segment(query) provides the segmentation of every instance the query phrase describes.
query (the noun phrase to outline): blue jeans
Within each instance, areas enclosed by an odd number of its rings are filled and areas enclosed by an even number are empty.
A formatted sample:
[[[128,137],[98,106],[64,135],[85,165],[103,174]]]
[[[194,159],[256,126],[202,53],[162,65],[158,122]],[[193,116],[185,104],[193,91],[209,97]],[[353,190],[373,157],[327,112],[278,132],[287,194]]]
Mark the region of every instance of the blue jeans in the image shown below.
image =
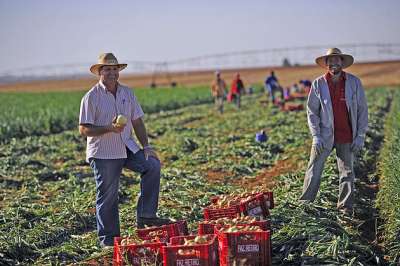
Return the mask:
[[[123,167],[141,174],[140,191],[136,213],[138,217],[142,217],[151,218],[156,216],[158,205],[160,178],[160,162],[156,159],[150,156],[148,160],[145,159],[143,149],[134,154],[127,148],[127,158],[119,159],[102,159],[90,158],[90,165],[93,170],[96,183],[96,214],[97,230],[101,246],[108,246],[113,245],[113,238],[120,235],[119,215],[118,206],[118,200],[119,180]]]
[[[267,84],[265,85],[266,89],[267,93],[268,93],[272,103],[274,103],[276,98],[275,97],[275,93],[276,91],[280,91],[281,92],[281,96],[283,100],[284,99],[283,90],[281,90],[281,88],[277,86],[269,85],[271,84]]]

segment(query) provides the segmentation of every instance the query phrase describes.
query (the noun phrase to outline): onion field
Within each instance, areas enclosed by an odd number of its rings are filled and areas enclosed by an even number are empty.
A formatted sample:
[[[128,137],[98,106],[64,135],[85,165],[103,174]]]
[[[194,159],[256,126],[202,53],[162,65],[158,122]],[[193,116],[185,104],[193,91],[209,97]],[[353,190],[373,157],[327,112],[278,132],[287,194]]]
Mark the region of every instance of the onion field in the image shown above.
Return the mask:
[[[79,103],[85,91],[75,91],[73,92],[54,92],[40,93],[28,92],[0,93],[0,100],[2,104],[0,107],[0,142],[5,142],[15,137],[18,138],[36,135],[47,135],[61,132],[65,130],[72,129],[77,126],[76,114],[79,113]],[[198,104],[212,101],[209,90],[203,87],[194,87],[189,89],[182,87],[177,88],[161,88],[154,90],[136,89],[135,93],[142,104],[143,110],[147,113],[158,112],[164,110],[169,110],[176,109],[191,104]]]
[[[274,106],[265,104],[266,96],[259,87],[252,95],[244,95],[240,111],[230,103],[225,103],[225,113],[220,115],[215,109],[207,87],[165,89],[137,89],[135,92],[146,114],[145,119],[151,144],[157,149],[163,163],[160,198],[159,215],[188,220],[190,229],[194,231],[202,217],[202,209],[209,204],[212,196],[231,193],[241,193],[245,190],[258,188],[273,191],[276,205],[275,209],[271,210],[273,265],[398,265],[400,259],[400,87],[379,87],[366,90],[369,107],[369,129],[364,150],[359,154],[355,165],[356,177],[355,218],[343,225],[336,209],[338,182],[335,158],[333,152],[326,165],[317,199],[311,206],[298,202],[301,191],[311,143],[305,111],[285,112]],[[113,251],[103,251],[97,243],[95,212],[95,184],[92,172],[85,160],[85,139],[79,135],[77,128],[80,100],[84,92],[43,92],[39,93],[0,93],[0,209],[0,265],[62,265],[75,264],[88,265],[105,264],[111,261]],[[135,211],[140,179],[137,174],[124,170],[121,178],[119,195],[121,234],[127,236],[135,233]],[[264,129],[268,136],[268,142],[260,143],[255,141],[255,133]]]

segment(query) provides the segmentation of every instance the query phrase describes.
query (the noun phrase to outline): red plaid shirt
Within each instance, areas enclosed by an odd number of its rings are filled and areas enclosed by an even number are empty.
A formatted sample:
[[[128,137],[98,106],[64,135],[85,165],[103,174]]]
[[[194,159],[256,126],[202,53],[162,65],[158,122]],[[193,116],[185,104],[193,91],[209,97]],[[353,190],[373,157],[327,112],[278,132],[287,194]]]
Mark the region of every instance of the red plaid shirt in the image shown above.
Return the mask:
[[[346,104],[345,91],[345,87],[346,77],[344,71],[342,74],[338,82],[333,83],[332,79],[332,75],[328,72],[325,76],[326,81],[327,80],[332,104],[334,120],[334,141],[341,144],[346,143],[351,143],[353,138],[352,137],[352,129],[349,115],[348,110]]]

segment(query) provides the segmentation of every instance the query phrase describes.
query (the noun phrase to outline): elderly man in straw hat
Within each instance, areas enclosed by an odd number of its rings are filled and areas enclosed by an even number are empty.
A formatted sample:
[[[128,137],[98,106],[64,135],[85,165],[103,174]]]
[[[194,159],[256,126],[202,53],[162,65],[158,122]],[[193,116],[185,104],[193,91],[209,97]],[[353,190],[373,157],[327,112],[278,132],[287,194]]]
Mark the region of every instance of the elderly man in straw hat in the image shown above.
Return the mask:
[[[112,246],[114,237],[120,235],[118,204],[119,179],[122,169],[126,168],[141,174],[140,195],[137,204],[137,228],[142,228],[146,225],[160,225],[169,223],[170,220],[156,217],[158,205],[160,178],[160,162],[154,150],[149,144],[145,126],[142,119],[144,113],[132,90],[118,82],[119,72],[125,68],[128,64],[120,64],[112,53],[100,54],[98,63],[91,66],[90,71],[99,78],[98,83],[84,95],[81,102],[79,122],[79,130],[82,135],[87,137],[87,151],[86,158],[94,172],[96,184],[96,210],[97,230],[101,246]],[[132,136],[132,129],[142,147],[137,144]],[[126,118],[119,122],[116,118],[121,115]]]
[[[359,152],[363,146],[368,125],[368,110],[364,90],[359,78],[342,70],[352,65],[354,60],[351,55],[344,54],[337,48],[332,48],[327,51],[326,55],[317,58],[316,63],[328,72],[313,81],[307,104],[307,113],[309,128],[313,139],[310,159],[305,177],[302,195],[300,199],[304,201],[313,201],[315,198],[319,189],[321,176],[326,159],[334,148],[336,152],[337,165],[339,173],[339,194],[337,206],[342,213],[347,216],[351,216],[353,212],[354,176],[353,163],[355,154]]]

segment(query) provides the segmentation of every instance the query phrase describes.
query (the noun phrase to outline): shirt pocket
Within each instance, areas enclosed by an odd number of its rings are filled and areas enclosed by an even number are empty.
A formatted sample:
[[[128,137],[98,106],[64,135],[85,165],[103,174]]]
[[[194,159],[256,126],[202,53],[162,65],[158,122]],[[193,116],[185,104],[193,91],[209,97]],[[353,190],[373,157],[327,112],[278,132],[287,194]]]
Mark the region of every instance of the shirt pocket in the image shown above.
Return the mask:
[[[326,98],[321,98],[321,104],[322,102],[321,108],[324,113],[329,111],[332,106],[331,100],[330,100]]]
[[[122,96],[118,103],[118,114],[121,114],[127,117],[130,117],[131,105],[128,97],[124,95],[125,96]]]

